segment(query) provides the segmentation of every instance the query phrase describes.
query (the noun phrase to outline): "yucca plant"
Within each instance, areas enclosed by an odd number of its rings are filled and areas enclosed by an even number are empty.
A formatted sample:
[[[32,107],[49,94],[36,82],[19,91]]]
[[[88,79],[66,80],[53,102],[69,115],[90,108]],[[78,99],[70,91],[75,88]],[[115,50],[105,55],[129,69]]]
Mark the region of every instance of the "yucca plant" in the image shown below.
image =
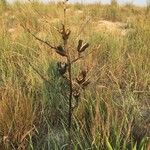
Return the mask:
[[[71,150],[72,148],[72,135],[71,131],[72,125],[72,117],[74,109],[79,106],[78,105],[79,101],[81,92],[87,87],[90,82],[88,78],[87,77],[88,70],[83,68],[77,76],[75,75],[74,74],[72,70],[73,65],[79,60],[83,58],[83,55],[89,46],[89,43],[83,41],[80,38],[77,44],[75,54],[72,53],[70,46],[68,43],[69,37],[70,39],[71,30],[67,28],[66,11],[67,13],[67,4],[68,0],[64,0],[61,5],[63,6],[63,17],[64,15],[62,26],[61,24],[61,28],[57,28],[57,30],[62,40],[62,43],[55,46],[51,45],[50,42],[44,40],[38,37],[34,34],[33,34],[31,30],[29,30],[27,26],[22,24],[21,25],[23,28],[37,40],[45,44],[46,45],[62,58],[62,61],[60,61],[56,62],[57,66],[57,70],[58,74],[59,77],[66,81],[65,83],[68,87],[68,91],[65,96],[68,100],[68,131],[68,149]],[[46,78],[37,71],[32,64],[32,63],[29,62],[30,66],[42,77],[42,79],[49,82]]]

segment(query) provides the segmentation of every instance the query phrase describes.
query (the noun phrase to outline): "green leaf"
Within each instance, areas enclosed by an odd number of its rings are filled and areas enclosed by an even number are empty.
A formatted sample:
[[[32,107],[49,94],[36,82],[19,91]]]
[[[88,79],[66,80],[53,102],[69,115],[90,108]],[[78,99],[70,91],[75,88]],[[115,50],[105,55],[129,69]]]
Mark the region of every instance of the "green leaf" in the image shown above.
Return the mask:
[[[109,141],[108,142],[108,138],[106,138],[106,145],[108,150],[113,150],[113,149]]]
[[[137,144],[136,142],[132,150],[137,150]]]

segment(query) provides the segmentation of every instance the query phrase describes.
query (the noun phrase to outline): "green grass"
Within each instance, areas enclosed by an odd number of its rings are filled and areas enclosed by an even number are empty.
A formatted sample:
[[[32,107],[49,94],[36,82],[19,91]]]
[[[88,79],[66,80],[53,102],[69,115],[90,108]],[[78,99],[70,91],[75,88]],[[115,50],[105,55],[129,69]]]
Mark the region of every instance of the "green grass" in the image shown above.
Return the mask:
[[[81,96],[79,106],[75,110],[73,115],[72,138],[72,149],[79,150],[81,149],[86,150],[90,149],[95,150],[147,150],[149,142],[150,121],[149,116],[150,104],[149,100],[150,86],[150,74],[149,70],[150,66],[150,17],[145,8],[141,8],[134,6],[111,6],[98,4],[88,5],[77,4],[69,6],[67,18],[68,26],[72,31],[69,43],[72,48],[69,50],[73,52],[76,44],[80,38],[86,40],[90,43],[90,47],[89,51],[94,51],[85,58],[85,63],[81,62],[79,67],[73,65],[73,71],[76,75],[81,67],[88,65],[91,83]],[[32,31],[40,37],[49,41],[54,45],[62,42],[55,28],[60,26],[63,18],[61,5],[35,3],[31,4],[27,3],[23,4],[17,2],[4,8],[0,8],[0,99],[0,146],[7,150],[15,149],[52,150],[67,149],[67,134],[68,100],[66,97],[67,87],[65,87],[65,81],[58,76],[56,68],[56,63],[61,59],[50,48],[37,41],[22,28],[20,24],[26,25]],[[101,27],[97,25],[99,20],[113,21],[114,23],[119,21],[127,24],[126,28],[127,32],[124,36],[103,30],[96,30]],[[42,79],[41,75],[48,78],[49,82]]]

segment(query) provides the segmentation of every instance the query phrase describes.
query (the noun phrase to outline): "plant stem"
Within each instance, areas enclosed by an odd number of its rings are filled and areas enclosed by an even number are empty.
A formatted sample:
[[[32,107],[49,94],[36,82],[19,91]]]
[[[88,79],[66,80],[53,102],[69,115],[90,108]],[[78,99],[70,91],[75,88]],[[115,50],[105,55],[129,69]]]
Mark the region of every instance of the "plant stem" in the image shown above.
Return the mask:
[[[68,71],[69,79],[69,99],[68,97],[69,102],[68,117],[68,150],[71,150],[71,138],[72,134],[71,136],[72,119],[72,101],[73,93],[72,78],[72,63],[69,52],[67,46],[68,42],[67,44],[67,39],[65,39],[63,40],[64,48],[65,52],[66,50],[67,56]],[[63,26],[65,33],[66,31],[66,2],[68,1],[64,1],[64,21]]]
[[[71,133],[72,119],[72,96],[73,92],[72,83],[72,68],[70,59],[68,57],[68,71],[70,83],[69,84],[69,89],[70,87],[69,91],[70,89],[69,96],[69,105],[68,120],[68,150],[71,150]]]

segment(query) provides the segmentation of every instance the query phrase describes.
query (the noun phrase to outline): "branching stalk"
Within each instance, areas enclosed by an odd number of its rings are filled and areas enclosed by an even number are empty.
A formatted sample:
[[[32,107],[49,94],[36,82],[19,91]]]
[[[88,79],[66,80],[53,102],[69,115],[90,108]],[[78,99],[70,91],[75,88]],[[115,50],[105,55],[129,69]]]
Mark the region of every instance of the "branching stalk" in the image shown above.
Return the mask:
[[[68,150],[71,150],[71,135],[72,119],[72,103],[73,93],[72,78],[72,65],[69,50],[68,52],[67,45],[68,40],[67,38],[63,38],[64,47],[64,51],[66,51],[67,55],[67,60],[68,68],[67,72],[68,70],[69,82],[69,102],[68,117]],[[63,30],[62,37],[64,37],[66,33],[67,29],[66,31],[66,3],[67,1],[65,0],[64,3],[64,9],[63,7],[64,11],[63,9],[64,13],[64,22],[62,30]]]
[[[68,110],[68,150],[72,150],[72,118],[73,112],[76,107],[78,107],[78,104],[80,96],[81,91],[85,91],[84,90],[90,82],[88,78],[87,77],[87,70],[81,70],[80,74],[75,78],[74,78],[72,70],[72,65],[82,58],[83,58],[83,54],[89,46],[89,43],[83,42],[83,40],[79,40],[77,45],[76,50],[77,57],[73,59],[71,56],[70,49],[69,47],[68,49],[68,39],[71,32],[66,26],[66,12],[67,8],[66,4],[68,0],[64,0],[63,5],[63,19],[62,28],[59,30],[58,31],[61,36],[63,43],[62,45],[54,46],[51,45],[48,41],[44,41],[44,40],[38,37],[34,34],[27,28],[25,26],[21,25],[25,30],[37,40],[46,45],[50,48],[54,50],[55,50],[55,52],[61,56],[66,58],[66,62],[59,62],[57,63],[58,67],[58,72],[59,70],[60,75],[68,81],[67,84],[69,86],[68,107],[69,105]],[[35,67],[34,68],[30,62],[28,62],[29,64],[37,74],[39,74],[42,79],[48,82],[49,80],[39,73],[37,69]],[[76,100],[76,103],[73,107],[73,100]],[[85,56],[87,56],[91,53],[90,51],[90,53]]]

